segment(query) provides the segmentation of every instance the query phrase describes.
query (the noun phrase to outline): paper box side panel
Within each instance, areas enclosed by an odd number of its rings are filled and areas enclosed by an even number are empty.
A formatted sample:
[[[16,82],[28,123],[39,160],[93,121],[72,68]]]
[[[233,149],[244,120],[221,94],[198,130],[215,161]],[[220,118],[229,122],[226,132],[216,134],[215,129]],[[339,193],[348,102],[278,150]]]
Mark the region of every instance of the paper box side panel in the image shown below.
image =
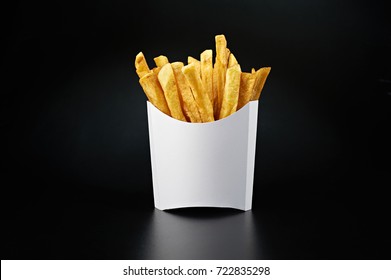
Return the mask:
[[[249,192],[253,170],[248,171],[252,161],[248,159],[249,149],[249,127],[250,107],[244,108],[228,118],[216,122],[200,124],[191,124],[175,120],[163,114],[150,104],[148,104],[148,111],[154,192],[156,209],[164,209],[200,206],[229,207],[247,210],[251,208],[251,198],[252,192]]]
[[[257,131],[258,109],[258,101],[254,102],[250,102],[249,109],[248,135],[247,155],[246,186],[245,211],[252,209],[253,186],[254,178],[255,162],[256,142]]]
[[[158,184],[158,168],[157,168],[154,155],[155,155],[155,147],[154,143],[158,142],[156,141],[153,129],[151,128],[155,126],[153,123],[154,119],[155,118],[152,118],[154,106],[148,102],[147,103],[148,124],[149,136],[150,146],[150,150],[152,178],[153,191],[154,199],[154,204],[156,208],[160,209],[159,189]]]

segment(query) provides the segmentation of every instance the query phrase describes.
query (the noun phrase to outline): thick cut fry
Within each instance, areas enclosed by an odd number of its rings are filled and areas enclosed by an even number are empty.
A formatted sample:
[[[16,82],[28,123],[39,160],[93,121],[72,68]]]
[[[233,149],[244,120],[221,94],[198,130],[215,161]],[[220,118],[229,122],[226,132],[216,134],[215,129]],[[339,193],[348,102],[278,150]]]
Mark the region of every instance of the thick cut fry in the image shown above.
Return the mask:
[[[157,76],[159,74],[161,67],[154,67],[152,70],[152,72],[156,74]]]
[[[228,64],[228,63],[230,56],[231,52],[229,48],[226,48],[226,52],[227,66]],[[228,68],[230,66],[226,67]]]
[[[182,68],[182,72],[186,78],[187,81],[191,89],[199,110],[201,117],[202,122],[209,122],[214,121],[213,110],[212,104],[208,96],[203,93],[203,88],[200,76],[198,75],[195,64],[192,63],[187,65]]]
[[[195,63],[199,63],[200,61],[195,58],[191,56],[188,56],[188,64]]]
[[[261,68],[258,70],[254,70],[256,69],[252,68],[252,74],[255,75],[256,78],[252,92],[251,102],[252,101],[256,100],[254,99],[257,94],[256,92],[256,88],[258,88],[260,83]]]
[[[195,100],[191,90],[182,71],[184,64],[181,62],[176,62],[171,63],[175,76],[176,82],[182,104],[183,111],[185,115],[190,121],[194,123],[198,123],[202,122],[200,114],[198,110],[197,104]]]
[[[216,51],[216,60],[221,62],[223,64],[221,65],[227,66],[227,63],[230,51],[231,50],[227,49],[227,43],[226,39],[224,35],[217,35],[216,37],[215,35]]]
[[[169,61],[167,57],[163,55],[161,55],[159,56],[154,58],[155,63],[157,67],[162,67],[166,64],[170,62]]]
[[[179,95],[177,88],[174,73],[171,64],[165,64],[160,70],[158,75],[158,79],[160,83],[162,88],[169,108],[173,118],[183,121],[187,121],[183,113],[180,100]]]
[[[229,57],[228,65],[228,69],[229,68],[237,64],[238,64],[238,62],[234,55],[231,53]]]
[[[141,78],[140,78],[139,82],[143,89],[149,101],[162,112],[170,116],[171,116],[163,91],[160,85],[156,74],[152,72],[146,74]]]
[[[236,111],[238,102],[239,93],[241,77],[241,69],[239,64],[237,64],[227,69],[226,76],[226,81],[224,89],[224,95],[221,109],[219,118],[221,119],[226,117],[232,114]]]
[[[188,57],[188,64],[194,63],[196,68],[197,73],[200,75],[201,78],[201,65],[200,61],[193,57],[189,56]]]
[[[139,78],[141,78],[145,75],[151,72],[149,67],[147,63],[143,53],[141,52],[139,52],[136,57],[135,62],[136,73],[138,74]]]
[[[216,92],[214,94],[217,100],[215,100],[214,113],[216,118],[219,117],[224,93],[224,89],[226,74],[228,60],[227,55],[227,42],[224,35],[215,35],[216,49],[216,58],[214,70],[213,80],[215,80],[215,85],[214,87]]]
[[[240,83],[239,96],[237,110],[239,110],[240,109],[250,101],[253,95],[253,90],[256,79],[256,75],[255,74],[247,73],[243,73],[245,72],[241,73],[241,79]]]
[[[213,66],[212,57],[213,53],[212,50],[205,50],[205,51],[201,53],[200,57],[201,61],[201,79],[203,84],[204,92],[208,95],[211,102],[213,105]]]
[[[224,35],[215,35],[215,41],[216,55],[213,63],[213,50],[206,50],[201,53],[199,60],[193,57],[188,57],[186,66],[181,62],[170,63],[168,57],[161,55],[154,58],[157,67],[150,69],[142,52],[138,53],[135,60],[136,71],[140,79],[141,84],[149,101],[163,112],[177,119],[192,122],[208,122],[226,117],[243,107],[251,101],[259,99],[267,78],[271,70],[270,66],[257,69],[252,68],[250,73],[242,73],[240,66],[235,56],[227,47],[227,42]]]
[[[261,68],[256,72],[257,76],[253,91],[253,94],[251,100],[258,100],[260,96],[265,83],[268,76],[271,70],[271,67],[264,67],[262,68]]]
[[[218,91],[219,85],[218,78],[219,80],[218,69],[216,64],[216,62],[212,72],[212,80],[213,98],[213,102],[212,102],[214,114],[215,119],[217,120],[219,116],[217,112],[218,110]]]

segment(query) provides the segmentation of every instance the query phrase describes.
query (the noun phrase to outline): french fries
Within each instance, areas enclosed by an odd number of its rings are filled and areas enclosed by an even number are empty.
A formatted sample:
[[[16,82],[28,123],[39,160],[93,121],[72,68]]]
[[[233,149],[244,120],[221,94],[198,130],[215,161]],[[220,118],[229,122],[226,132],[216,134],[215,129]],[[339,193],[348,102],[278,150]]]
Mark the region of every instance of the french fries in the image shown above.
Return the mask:
[[[166,64],[169,63],[168,58],[165,56],[161,55],[159,56],[154,58],[154,59],[156,66],[161,68],[162,67]]]
[[[157,76],[155,73],[151,72],[144,75],[139,81],[144,91],[147,96],[149,101],[160,110],[164,113],[170,116],[171,116],[163,91],[160,84],[159,83]]]
[[[247,73],[243,72],[242,74],[241,72],[241,79],[239,93],[238,103],[237,110],[241,109],[241,108],[249,102],[253,96],[253,90],[256,80],[256,75],[253,73]]]
[[[200,114],[198,108],[191,90],[189,84],[188,84],[184,75],[182,72],[182,69],[184,65],[182,62],[175,62],[171,64],[173,69],[175,76],[180,97],[183,103],[183,110],[186,116],[191,122],[198,123],[202,122]]]
[[[213,51],[209,49],[200,54],[200,60],[188,55],[188,64],[184,65],[181,61],[170,63],[168,57],[161,55],[153,59],[157,67],[150,69],[143,53],[138,53],[135,60],[135,66],[139,81],[149,101],[162,112],[176,119],[186,122],[198,123],[203,122],[209,122],[227,117],[239,110],[249,102],[259,99],[270,71],[271,67],[263,67],[257,70],[252,68],[251,73],[242,72],[241,67],[233,53],[227,47],[227,42],[224,35],[215,36],[216,57],[213,65]]]
[[[215,68],[213,78],[215,81],[215,85],[214,89],[216,91],[214,95],[215,96],[214,111],[215,118],[218,119],[220,115],[220,111],[222,103],[223,98],[225,81],[228,57],[227,56],[228,52],[226,46],[227,46],[227,42],[224,35],[218,35],[215,37],[216,47],[216,59],[214,67]]]
[[[190,63],[182,68],[182,72],[186,78],[187,81],[191,89],[197,105],[197,107],[200,113],[202,122],[207,122],[214,121],[213,111],[213,107],[208,96],[203,92],[203,87],[201,79],[197,71],[196,63]]]
[[[265,68],[260,68],[256,73],[256,80],[255,84],[253,88],[253,95],[251,100],[258,100],[267,78],[271,70],[271,67],[263,67]]]
[[[221,108],[220,113],[219,119],[225,118],[235,112],[237,108],[238,103],[240,83],[241,79],[240,80],[241,74],[241,69],[239,64],[237,64],[227,69],[226,76],[226,80]]]
[[[179,120],[186,121],[186,119],[183,113],[181,104],[177,87],[174,73],[170,63],[166,63],[160,70],[158,75],[158,79],[161,85],[169,108],[171,113],[171,116]]]
[[[140,78],[141,78],[145,75],[151,72],[145,58],[143,53],[141,52],[139,52],[136,57],[135,61],[135,65],[136,71],[139,77]]]
[[[188,57],[188,64],[194,63],[196,71],[201,78],[201,62],[193,57],[189,56]]]
[[[204,90],[204,91],[208,96],[213,106],[213,99],[214,101],[213,94],[213,64],[212,60],[213,60],[212,56],[213,54],[212,50],[206,50],[200,54],[201,63],[200,61],[201,73],[201,78]]]
[[[237,64],[238,64],[238,62],[233,54],[231,53],[229,57],[228,65],[228,69],[229,68]]]

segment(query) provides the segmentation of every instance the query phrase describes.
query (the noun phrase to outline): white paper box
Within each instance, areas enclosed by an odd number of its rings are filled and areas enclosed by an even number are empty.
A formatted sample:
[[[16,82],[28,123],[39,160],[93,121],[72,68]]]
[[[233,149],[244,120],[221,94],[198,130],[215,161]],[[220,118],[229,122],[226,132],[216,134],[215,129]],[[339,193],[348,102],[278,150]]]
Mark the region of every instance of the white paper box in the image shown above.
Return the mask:
[[[258,101],[253,101],[230,116],[221,120],[207,123],[189,123],[180,121],[170,117],[160,111],[148,101],[147,103],[153,185],[155,208],[162,210],[186,207],[223,207],[234,208],[246,211],[252,208],[252,197],[256,139]]]

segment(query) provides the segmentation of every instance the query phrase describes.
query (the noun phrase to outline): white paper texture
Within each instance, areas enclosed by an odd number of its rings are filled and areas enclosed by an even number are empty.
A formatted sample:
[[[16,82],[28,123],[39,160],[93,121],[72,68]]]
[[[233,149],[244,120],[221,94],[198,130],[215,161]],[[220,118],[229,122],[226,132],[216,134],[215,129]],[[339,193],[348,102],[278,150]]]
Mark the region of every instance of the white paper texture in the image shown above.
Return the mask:
[[[171,118],[160,111],[149,102],[147,104],[153,184],[155,207],[161,210],[186,207],[226,207],[244,210],[250,210],[252,206],[252,196],[257,124],[258,101],[252,101],[229,117],[211,123],[188,123]]]

